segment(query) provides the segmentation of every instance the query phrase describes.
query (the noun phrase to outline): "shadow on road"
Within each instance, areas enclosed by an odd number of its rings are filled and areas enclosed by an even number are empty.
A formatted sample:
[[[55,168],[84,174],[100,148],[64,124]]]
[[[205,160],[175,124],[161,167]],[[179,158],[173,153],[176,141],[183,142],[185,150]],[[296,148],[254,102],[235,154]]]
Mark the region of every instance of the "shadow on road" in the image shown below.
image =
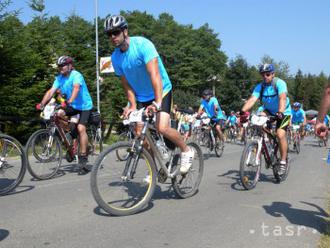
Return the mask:
[[[270,215],[276,217],[285,217],[291,223],[299,226],[303,226],[315,229],[320,233],[326,233],[326,229],[329,224],[329,220],[325,219],[330,217],[325,210],[315,204],[301,201],[301,203],[314,207],[317,211],[306,210],[295,208],[293,208],[291,204],[284,202],[273,202],[270,206],[264,205],[263,207],[266,212]]]
[[[9,236],[9,231],[5,229],[0,229],[0,241],[1,241],[5,239]]]
[[[238,191],[243,191],[245,190],[242,185],[241,182],[239,172],[238,170],[230,170],[225,173],[217,176],[220,177],[225,177],[236,181],[231,184],[231,188]],[[259,178],[259,182],[271,182],[275,184],[275,182],[271,176],[268,176],[262,173],[261,173]]]

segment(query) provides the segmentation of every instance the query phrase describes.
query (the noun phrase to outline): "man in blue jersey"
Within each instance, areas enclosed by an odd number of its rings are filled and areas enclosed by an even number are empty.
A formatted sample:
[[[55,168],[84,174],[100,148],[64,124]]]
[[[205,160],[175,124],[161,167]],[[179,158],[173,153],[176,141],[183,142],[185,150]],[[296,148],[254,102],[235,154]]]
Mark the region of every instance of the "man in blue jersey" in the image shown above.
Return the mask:
[[[286,163],[288,144],[287,145],[286,131],[288,126],[290,122],[291,114],[291,109],[290,102],[288,96],[287,86],[285,82],[279,78],[275,77],[275,68],[273,64],[264,64],[260,66],[259,71],[263,79],[263,81],[256,86],[251,97],[247,101],[242,108],[241,115],[244,116],[246,111],[249,111],[259,99],[263,105],[263,112],[269,114],[277,116],[276,128],[277,128],[276,134],[279,140],[280,147],[281,159],[279,167],[279,174],[284,174],[286,170]]]
[[[74,69],[73,62],[72,58],[68,56],[61,56],[57,61],[58,71],[59,69],[59,74],[56,78],[51,88],[45,94],[41,102],[35,107],[40,110],[44,107],[53,96],[58,89],[62,95],[66,95],[67,100],[65,106],[63,105],[65,112],[62,112],[63,115],[72,116],[79,114],[80,116],[79,121],[77,127],[79,135],[80,145],[80,153],[78,157],[79,159],[80,170],[79,173],[84,174],[88,172],[86,165],[88,160],[87,145],[88,147],[88,136],[86,130],[86,128],[93,105],[92,99],[88,90],[86,83],[82,74]],[[74,140],[78,134],[75,133],[75,124],[71,123],[73,124],[71,127]]]
[[[205,89],[202,94],[202,99],[201,104],[199,108],[198,113],[199,116],[203,114],[204,111],[211,120],[211,123],[216,123],[216,131],[218,136],[220,140],[224,141],[224,138],[222,134],[221,128],[221,123],[225,118],[223,115],[223,113],[219,103],[216,97],[213,96],[213,92],[209,89]]]
[[[305,136],[304,135],[304,126],[305,126],[307,121],[306,118],[305,111],[301,108],[301,104],[299,102],[295,102],[293,105],[292,113],[291,124],[294,125],[300,126],[300,128],[299,130],[301,134],[301,137]]]
[[[178,131],[170,127],[170,115],[172,104],[172,85],[161,59],[153,43],[149,40],[143,37],[130,37],[128,34],[128,25],[126,19],[120,15],[112,15],[106,19],[104,25],[105,31],[113,45],[115,46],[115,50],[111,56],[112,62],[116,75],[120,77],[124,89],[131,107],[125,109],[123,114],[126,118],[133,110],[145,107],[147,112],[153,112],[157,113],[156,127],[159,132],[178,146],[181,150],[181,163],[180,172],[183,174],[187,173],[191,167],[194,155],[194,151],[187,146],[181,137]]]

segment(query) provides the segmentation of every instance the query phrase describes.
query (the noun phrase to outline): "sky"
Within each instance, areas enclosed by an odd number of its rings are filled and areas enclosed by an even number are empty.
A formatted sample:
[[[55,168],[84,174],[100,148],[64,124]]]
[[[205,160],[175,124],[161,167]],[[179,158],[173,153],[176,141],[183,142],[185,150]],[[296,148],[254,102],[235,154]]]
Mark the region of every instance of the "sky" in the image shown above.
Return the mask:
[[[128,0],[122,1],[98,0],[98,15],[103,18],[110,14],[117,14],[122,10],[127,11],[140,10],[151,14],[156,18],[163,12],[170,13],[179,24],[192,24],[195,29],[206,23],[217,33],[222,43],[220,48],[231,60],[239,55],[243,56],[250,65],[259,65],[263,56],[268,55],[278,62],[282,61],[289,64],[291,73],[295,74],[300,68],[304,74],[318,74],[322,72],[330,76],[330,21],[329,17],[330,5],[330,0],[221,0]],[[92,22],[95,15],[95,0],[45,0],[45,11],[50,16],[60,16],[62,20],[74,13]],[[27,5],[28,0],[14,0],[9,9],[21,9],[20,19],[25,23],[30,22],[35,14]]]

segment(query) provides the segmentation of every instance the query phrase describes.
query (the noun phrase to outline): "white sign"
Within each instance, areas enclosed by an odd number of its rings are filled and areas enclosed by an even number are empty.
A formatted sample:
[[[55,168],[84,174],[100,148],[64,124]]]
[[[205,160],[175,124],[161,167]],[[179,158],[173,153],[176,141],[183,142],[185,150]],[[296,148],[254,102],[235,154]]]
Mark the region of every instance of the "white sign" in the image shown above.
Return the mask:
[[[114,69],[112,65],[111,58],[112,57],[101,57],[100,60],[100,73],[113,73],[114,71]]]

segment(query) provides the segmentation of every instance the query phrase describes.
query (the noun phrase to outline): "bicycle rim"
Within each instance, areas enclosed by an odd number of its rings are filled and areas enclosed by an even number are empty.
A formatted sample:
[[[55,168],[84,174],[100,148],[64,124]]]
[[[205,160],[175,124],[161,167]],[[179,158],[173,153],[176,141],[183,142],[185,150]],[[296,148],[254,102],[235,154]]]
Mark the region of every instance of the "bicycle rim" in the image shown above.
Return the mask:
[[[128,164],[129,172],[132,168],[135,154],[131,151],[126,161],[117,160],[116,152],[118,149],[127,151],[131,149],[132,144],[125,142],[118,142],[102,152],[93,168],[91,175],[91,187],[94,198],[101,208],[110,214],[115,215],[128,215],[133,214],[141,210],[150,200],[153,194],[156,182],[156,171],[154,163],[149,153],[142,151],[138,160],[136,170],[133,178],[123,178],[123,171]]]
[[[5,135],[1,135],[0,138],[0,195],[4,195],[13,190],[19,185],[23,178],[26,170],[26,160],[24,152],[20,144],[17,140],[12,137]]]
[[[26,146],[26,153],[28,161],[28,169],[31,175],[35,178],[41,180],[50,179],[56,175],[61,165],[62,159],[62,149],[61,144],[57,136],[50,136],[49,130],[39,130],[33,134],[29,139]]]
[[[187,173],[183,175],[179,174],[174,178],[172,178],[172,183],[174,190],[179,197],[183,198],[187,198],[192,196],[196,194],[198,190],[202,177],[204,168],[203,157],[202,151],[198,145],[193,142],[187,144],[190,148],[190,149],[194,150],[194,157],[193,162],[191,167]],[[173,160],[173,166],[174,164],[173,171],[180,165],[180,156],[178,153]]]
[[[224,143],[221,139],[220,141],[218,137],[216,140],[215,148],[214,146],[216,156],[219,157],[221,157],[223,153],[224,149]]]
[[[251,141],[249,142],[248,142],[244,149],[241,157],[240,166],[240,179],[242,184],[245,189],[249,190],[254,188],[258,182],[261,170],[261,152],[257,158],[258,145],[258,141]]]

